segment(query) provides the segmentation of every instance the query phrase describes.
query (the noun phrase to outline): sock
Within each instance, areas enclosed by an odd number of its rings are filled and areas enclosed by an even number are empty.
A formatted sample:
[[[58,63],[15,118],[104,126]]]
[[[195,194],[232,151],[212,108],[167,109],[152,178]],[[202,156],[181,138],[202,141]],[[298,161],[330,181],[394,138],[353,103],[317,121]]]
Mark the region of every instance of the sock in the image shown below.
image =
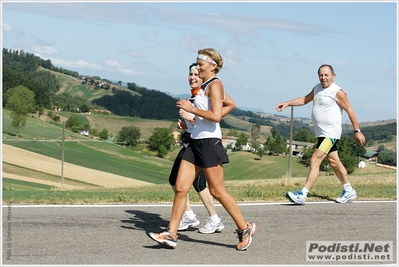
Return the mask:
[[[345,184],[343,184],[343,186],[345,190],[345,191],[350,192],[353,190],[353,189],[350,183],[349,182]]]
[[[210,222],[219,223],[220,221],[220,219],[216,213],[214,215],[210,216],[209,215],[209,219],[212,221]]]
[[[195,218],[195,214],[194,214],[193,210],[187,210],[189,211],[184,211],[184,214],[190,219],[194,219]]]
[[[304,197],[307,197],[307,195],[309,191],[307,188],[303,187],[302,192]]]

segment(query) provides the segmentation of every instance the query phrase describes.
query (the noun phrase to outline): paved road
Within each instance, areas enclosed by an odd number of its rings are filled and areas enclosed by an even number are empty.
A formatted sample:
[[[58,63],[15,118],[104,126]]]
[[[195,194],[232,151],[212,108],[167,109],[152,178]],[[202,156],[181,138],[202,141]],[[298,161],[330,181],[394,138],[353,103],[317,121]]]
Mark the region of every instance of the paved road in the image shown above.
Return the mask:
[[[224,219],[225,229],[220,233],[205,235],[193,230],[180,232],[178,246],[175,250],[158,245],[147,236],[147,232],[160,230],[160,226],[166,226],[171,210],[171,205],[143,205],[51,206],[3,206],[3,265],[10,265],[97,265],[269,265],[320,264],[320,262],[306,262],[306,241],[393,241],[393,261],[385,263],[392,265],[397,262],[397,202],[371,202],[359,201],[340,205],[330,202],[308,203],[304,206],[297,206],[287,203],[275,203],[241,204],[242,211],[248,220],[258,223],[259,228],[248,251],[239,252],[235,250],[237,239],[234,233],[235,225],[222,206],[216,206],[219,216]],[[193,209],[202,220],[200,226],[205,222],[206,210],[202,205],[194,205]],[[365,262],[369,264],[381,264],[373,262]],[[326,264],[338,264],[333,261]]]

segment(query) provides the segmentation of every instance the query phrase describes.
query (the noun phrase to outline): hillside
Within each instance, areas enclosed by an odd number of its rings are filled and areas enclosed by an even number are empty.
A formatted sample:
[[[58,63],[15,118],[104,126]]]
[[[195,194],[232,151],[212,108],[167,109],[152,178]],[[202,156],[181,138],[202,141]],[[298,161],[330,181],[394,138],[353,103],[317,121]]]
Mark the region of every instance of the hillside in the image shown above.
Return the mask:
[[[84,99],[89,102],[90,102],[105,95],[113,95],[112,87],[118,90],[128,91],[134,95],[139,95],[139,93],[133,91],[123,86],[112,84],[110,90],[101,89],[97,89],[97,91],[93,85],[87,85],[83,84],[76,78],[72,76],[40,67],[39,66],[38,70],[43,70],[48,72],[54,75],[59,83],[60,89],[56,94],[67,93],[74,96],[78,96]]]

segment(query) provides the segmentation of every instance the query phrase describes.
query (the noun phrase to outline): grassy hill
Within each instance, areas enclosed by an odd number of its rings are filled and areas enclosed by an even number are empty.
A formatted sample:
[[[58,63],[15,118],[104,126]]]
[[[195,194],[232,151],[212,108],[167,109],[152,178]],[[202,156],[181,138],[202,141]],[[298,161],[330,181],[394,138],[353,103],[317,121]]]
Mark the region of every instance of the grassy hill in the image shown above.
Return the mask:
[[[124,162],[129,161],[133,166],[139,161],[144,162],[149,170],[157,170],[156,165],[160,165],[165,169],[158,174],[163,177],[162,179],[156,175],[147,175],[144,179],[153,179],[160,183],[169,173],[170,167],[180,147],[177,147],[164,159],[144,155],[145,153],[124,148],[113,143],[97,141],[90,137],[85,137],[67,130],[65,132],[66,139],[76,141],[66,143],[66,161],[82,166],[104,170],[129,177],[130,166],[126,168],[118,165],[109,166],[99,162],[112,162],[116,161]],[[19,138],[15,138],[16,132],[11,126],[10,112],[3,109],[3,142],[18,147],[41,154],[60,159],[60,143],[62,135],[62,124],[50,123],[33,118],[28,118],[26,126],[19,132]],[[256,155],[247,152],[231,153],[231,161],[246,164],[247,168],[252,169],[257,169],[265,175],[260,176],[256,173],[244,175],[243,168],[226,167],[226,174],[233,180],[251,179],[278,178],[285,174],[285,170],[271,168],[269,165],[278,164],[287,160],[276,157],[265,157],[261,160],[256,160]],[[76,114],[77,116],[90,117],[90,121],[101,129],[104,126],[115,132],[123,126],[135,125],[141,129],[144,137],[148,139],[155,127],[169,127],[171,122],[167,121],[151,120],[145,120],[136,118],[99,114],[88,115]],[[300,176],[304,176],[307,171],[303,166],[299,164],[294,164],[297,169],[295,175]],[[51,142],[35,142],[33,139],[37,141],[53,141]]]
[[[93,85],[82,85],[78,79],[69,75],[58,72],[53,71],[40,67],[39,66],[39,70],[47,71],[53,74],[57,79],[60,85],[60,89],[57,94],[63,93],[65,92],[73,96],[78,96],[87,101],[90,102],[95,99],[101,97],[105,95],[112,95],[112,88],[114,87],[118,90],[122,90],[127,91],[135,95],[139,95],[138,93],[128,89],[128,88],[114,84],[112,84],[110,90],[100,89],[96,90]]]

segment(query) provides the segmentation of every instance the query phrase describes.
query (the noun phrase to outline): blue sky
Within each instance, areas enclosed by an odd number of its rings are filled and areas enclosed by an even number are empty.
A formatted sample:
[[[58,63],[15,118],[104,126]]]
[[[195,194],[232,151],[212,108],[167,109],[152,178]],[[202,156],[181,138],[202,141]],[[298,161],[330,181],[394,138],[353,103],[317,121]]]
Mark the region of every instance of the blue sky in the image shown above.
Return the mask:
[[[52,61],[53,65],[78,72],[82,75],[94,75],[110,80],[136,83],[141,86],[166,92],[176,95],[190,92],[187,80],[188,67],[196,58],[198,49],[212,47],[219,51],[224,59],[224,66],[218,75],[224,83],[225,89],[234,99],[238,107],[245,109],[260,109],[268,113],[277,113],[275,108],[278,103],[305,95],[318,83],[317,68],[324,63],[331,64],[335,69],[337,76],[335,80],[346,92],[360,122],[397,118],[397,68],[398,56],[397,19],[398,9],[396,1],[378,2],[223,2],[139,2],[34,2],[2,1],[2,48],[20,49]],[[310,118],[311,107],[310,103],[306,106],[294,108],[294,116]],[[290,109],[286,109],[281,115],[290,115]],[[343,123],[349,122],[344,112]]]

